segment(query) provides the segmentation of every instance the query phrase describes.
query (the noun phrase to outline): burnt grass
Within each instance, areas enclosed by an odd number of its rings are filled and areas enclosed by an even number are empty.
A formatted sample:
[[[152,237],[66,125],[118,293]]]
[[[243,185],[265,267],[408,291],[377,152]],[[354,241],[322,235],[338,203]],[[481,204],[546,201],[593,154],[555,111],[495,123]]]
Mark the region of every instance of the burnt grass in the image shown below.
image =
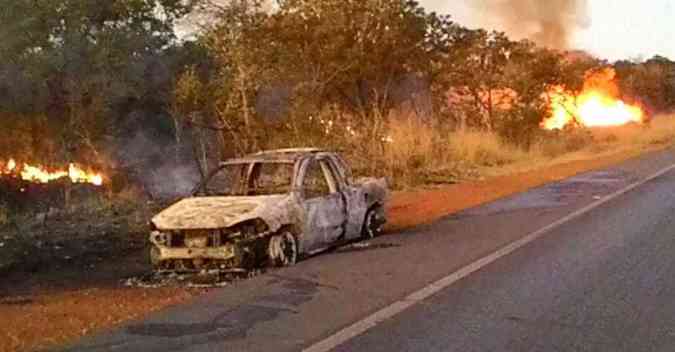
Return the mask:
[[[137,194],[109,195],[105,189],[82,185],[68,185],[70,192],[66,203],[63,195],[64,189],[56,184],[42,185],[11,185],[11,192],[4,192],[0,204],[8,215],[0,227],[0,304],[16,296],[29,293],[35,288],[35,281],[50,287],[76,288],[94,285],[119,285],[122,280],[130,276],[143,274],[149,270],[147,234],[147,222],[154,212],[166,205],[166,202],[153,202]],[[3,185],[0,181],[0,191],[8,191]]]
[[[148,222],[152,216],[176,199],[152,200],[142,192],[134,191],[112,194],[105,189],[86,185],[74,185],[59,183],[33,184],[14,179],[8,180],[0,177],[0,191],[6,191],[0,199],[0,203],[10,214],[0,226],[0,306],[30,304],[22,300],[37,289],[44,290],[70,291],[95,287],[115,287],[124,286],[150,288],[170,286],[193,288],[203,288],[223,286],[261,274],[263,270],[204,273],[164,273],[152,271],[149,259]],[[71,193],[67,196],[63,196],[66,189]]]

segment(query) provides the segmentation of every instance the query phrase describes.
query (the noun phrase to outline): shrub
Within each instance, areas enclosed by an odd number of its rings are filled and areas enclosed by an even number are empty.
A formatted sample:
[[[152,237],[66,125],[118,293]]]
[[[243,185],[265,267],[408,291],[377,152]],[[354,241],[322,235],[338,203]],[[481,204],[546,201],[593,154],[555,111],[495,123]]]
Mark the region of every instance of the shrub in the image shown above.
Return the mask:
[[[593,134],[589,130],[581,128],[569,128],[562,131],[543,131],[540,133],[530,149],[534,153],[538,153],[548,158],[555,158],[565,154],[578,151],[585,148],[593,143],[594,139]]]
[[[462,160],[476,166],[499,166],[514,162],[525,158],[526,154],[523,150],[505,142],[497,135],[489,132],[473,131],[458,131],[449,135],[449,145],[452,155],[455,160]]]

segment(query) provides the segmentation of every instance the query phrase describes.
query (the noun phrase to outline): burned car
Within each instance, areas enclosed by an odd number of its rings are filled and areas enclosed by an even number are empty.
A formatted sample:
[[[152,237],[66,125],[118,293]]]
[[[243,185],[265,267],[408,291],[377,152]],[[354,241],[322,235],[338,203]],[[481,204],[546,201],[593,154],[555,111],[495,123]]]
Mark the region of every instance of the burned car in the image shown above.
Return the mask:
[[[317,149],[287,149],[263,152],[224,162],[199,185],[192,197],[181,200],[158,214],[151,220],[152,230],[150,235],[152,264],[158,269],[171,270],[192,270],[250,268],[264,265],[285,266],[294,264],[300,257],[313,254],[342,243],[362,238],[372,238],[380,233],[385,222],[384,203],[388,192],[385,179],[365,178],[353,181],[349,167],[338,154]]]

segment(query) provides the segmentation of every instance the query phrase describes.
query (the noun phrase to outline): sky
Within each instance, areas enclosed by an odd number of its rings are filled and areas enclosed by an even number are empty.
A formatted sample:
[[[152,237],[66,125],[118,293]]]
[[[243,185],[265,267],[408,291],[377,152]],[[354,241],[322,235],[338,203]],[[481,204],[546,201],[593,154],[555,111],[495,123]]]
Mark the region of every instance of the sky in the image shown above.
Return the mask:
[[[571,39],[572,49],[581,49],[602,58],[612,61],[624,59],[647,59],[657,54],[668,57],[675,61],[675,0],[588,0],[587,16],[589,20],[585,27],[577,30]],[[477,10],[475,6],[471,6],[471,2],[476,0],[420,0],[421,4],[429,10],[452,15],[455,21],[467,27],[474,28],[478,27],[501,30],[499,20]],[[519,35],[511,33],[515,38]]]

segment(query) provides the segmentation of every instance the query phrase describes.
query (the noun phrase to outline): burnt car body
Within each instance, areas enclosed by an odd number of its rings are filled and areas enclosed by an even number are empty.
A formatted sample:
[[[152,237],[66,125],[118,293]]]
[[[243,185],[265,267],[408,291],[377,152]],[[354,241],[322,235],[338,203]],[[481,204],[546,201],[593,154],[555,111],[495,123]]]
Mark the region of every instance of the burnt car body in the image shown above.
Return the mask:
[[[338,154],[317,149],[287,149],[263,152],[224,162],[199,185],[193,197],[183,199],[156,215],[151,222],[153,229],[150,235],[151,247],[151,261],[156,268],[170,270],[188,270],[248,268],[264,265],[286,266],[294,264],[300,256],[310,255],[341,243],[362,238],[371,238],[379,234],[385,221],[384,205],[387,195],[387,188],[385,179],[365,178],[353,182],[349,167]]]

